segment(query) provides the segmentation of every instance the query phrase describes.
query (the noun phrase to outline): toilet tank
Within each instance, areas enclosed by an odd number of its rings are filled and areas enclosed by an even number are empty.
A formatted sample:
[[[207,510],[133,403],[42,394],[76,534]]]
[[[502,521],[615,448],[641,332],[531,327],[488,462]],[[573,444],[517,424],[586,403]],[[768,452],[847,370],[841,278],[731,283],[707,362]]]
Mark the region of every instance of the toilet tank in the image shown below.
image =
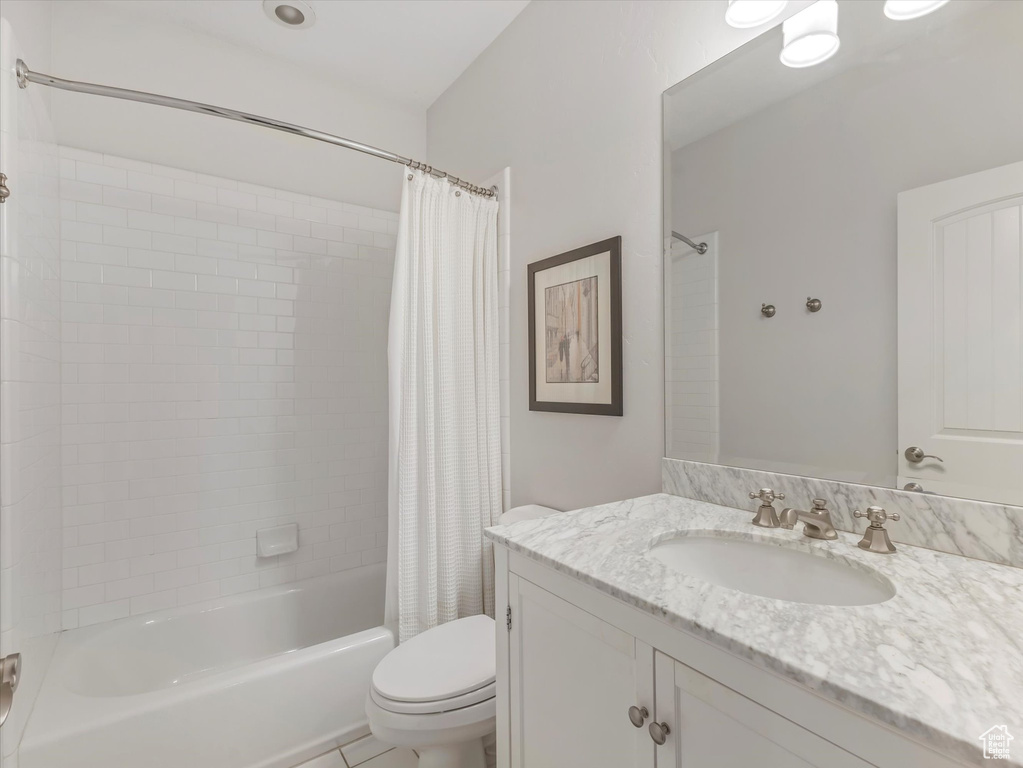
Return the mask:
[[[508,524],[518,522],[522,520],[537,519],[561,512],[560,511],[549,507],[533,504],[529,504],[511,508],[499,517],[497,524]]]

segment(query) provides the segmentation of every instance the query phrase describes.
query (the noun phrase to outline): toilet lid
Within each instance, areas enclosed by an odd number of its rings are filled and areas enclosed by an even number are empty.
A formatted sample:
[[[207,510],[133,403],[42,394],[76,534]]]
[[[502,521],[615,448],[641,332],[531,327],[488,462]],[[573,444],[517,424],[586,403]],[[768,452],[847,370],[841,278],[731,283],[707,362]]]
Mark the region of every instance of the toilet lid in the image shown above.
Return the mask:
[[[480,689],[492,683],[496,677],[495,622],[491,618],[481,615],[461,619],[444,624],[422,633],[402,644],[387,654],[377,666],[372,677],[373,688],[382,696],[393,701],[420,702],[447,699]]]

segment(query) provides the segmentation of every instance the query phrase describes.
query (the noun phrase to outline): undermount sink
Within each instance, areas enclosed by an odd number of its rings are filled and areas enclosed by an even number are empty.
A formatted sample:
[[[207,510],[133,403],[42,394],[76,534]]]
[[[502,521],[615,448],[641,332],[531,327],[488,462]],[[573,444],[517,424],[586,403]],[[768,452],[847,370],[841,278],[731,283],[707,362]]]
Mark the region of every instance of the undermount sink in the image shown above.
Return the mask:
[[[834,558],[810,552],[793,546],[720,534],[703,533],[680,536],[656,543],[648,554],[673,569],[721,586],[759,596],[794,602],[838,606],[871,605],[891,599],[896,593],[894,585],[885,577],[869,568],[840,557]]]

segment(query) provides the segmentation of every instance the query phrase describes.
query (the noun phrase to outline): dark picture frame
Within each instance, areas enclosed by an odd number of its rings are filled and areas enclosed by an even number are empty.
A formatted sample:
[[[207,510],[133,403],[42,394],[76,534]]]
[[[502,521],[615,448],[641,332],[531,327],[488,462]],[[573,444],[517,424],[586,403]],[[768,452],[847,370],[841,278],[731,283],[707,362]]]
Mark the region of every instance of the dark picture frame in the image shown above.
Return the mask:
[[[616,236],[532,263],[527,266],[528,284],[529,410],[615,416],[623,416],[621,276],[621,236]],[[537,331],[536,308],[538,275],[590,257],[607,254],[609,259],[607,274],[610,284],[607,292],[609,307],[597,307],[597,277],[577,277],[570,283],[556,283],[543,289],[546,295],[541,301],[552,302],[559,298],[551,293],[564,286],[585,284],[585,288],[576,289],[576,296],[588,296],[585,311],[572,304],[577,315],[584,311],[596,318],[598,312],[610,312],[610,337],[605,339],[598,329],[607,328],[606,323],[592,322],[585,345],[579,341],[583,335],[580,329],[573,329],[560,343],[558,361],[563,360],[565,371],[569,368],[568,357],[571,349],[593,344],[592,336],[596,336],[595,345],[599,350],[599,363],[583,370],[576,359],[573,373],[554,380],[554,388],[565,382],[581,391],[592,386],[595,393],[600,377],[610,376],[610,391],[598,401],[571,402],[560,399],[538,399],[538,376],[544,376],[544,391],[551,391],[550,363],[542,371],[537,364]],[[551,329],[545,327],[540,330],[546,361],[548,353],[554,358]],[[590,285],[595,286],[590,299]],[[547,282],[558,279],[548,277]]]

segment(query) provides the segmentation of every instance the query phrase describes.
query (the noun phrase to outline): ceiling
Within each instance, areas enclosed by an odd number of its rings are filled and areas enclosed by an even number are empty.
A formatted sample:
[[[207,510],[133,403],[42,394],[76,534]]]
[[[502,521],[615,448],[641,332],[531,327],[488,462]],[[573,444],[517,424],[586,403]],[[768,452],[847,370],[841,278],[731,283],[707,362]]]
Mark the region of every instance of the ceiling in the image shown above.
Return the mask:
[[[178,25],[296,64],[398,101],[425,108],[433,103],[526,6],[530,0],[306,0],[316,13],[316,23],[307,29],[290,29],[268,19],[259,0],[104,0],[103,4],[122,13]]]

